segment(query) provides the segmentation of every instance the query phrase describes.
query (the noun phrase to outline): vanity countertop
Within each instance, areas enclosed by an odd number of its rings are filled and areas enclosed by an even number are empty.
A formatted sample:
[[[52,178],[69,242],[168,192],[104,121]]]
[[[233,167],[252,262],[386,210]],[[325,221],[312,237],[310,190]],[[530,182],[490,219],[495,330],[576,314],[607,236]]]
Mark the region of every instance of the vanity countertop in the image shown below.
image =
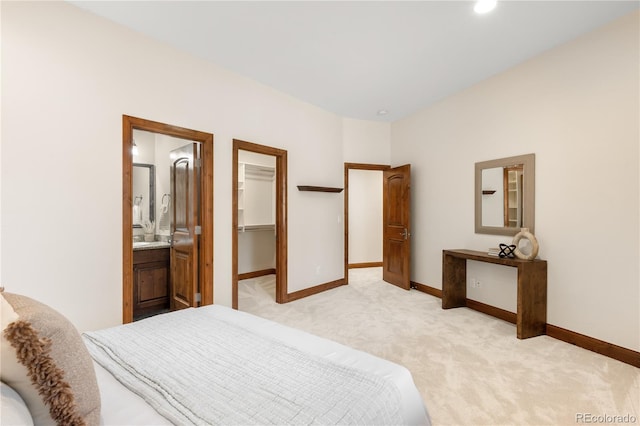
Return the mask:
[[[155,249],[168,248],[170,247],[170,243],[169,243],[165,241],[154,241],[152,242],[134,242],[133,245],[133,249],[134,251]]]

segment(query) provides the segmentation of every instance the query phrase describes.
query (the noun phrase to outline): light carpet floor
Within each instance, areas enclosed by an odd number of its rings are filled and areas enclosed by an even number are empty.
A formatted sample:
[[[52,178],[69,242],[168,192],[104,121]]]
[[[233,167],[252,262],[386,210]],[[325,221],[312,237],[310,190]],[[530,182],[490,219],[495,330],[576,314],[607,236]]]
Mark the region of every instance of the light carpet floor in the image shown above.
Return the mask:
[[[275,304],[275,284],[274,275],[241,281],[239,287],[239,309],[290,326],[330,339],[403,365],[410,370],[427,407],[434,425],[574,425],[602,420],[609,424],[640,424],[640,369],[546,336],[520,340],[516,338],[515,325],[466,308],[441,310],[441,299],[414,290],[405,291],[382,281],[381,268],[351,269],[348,285],[285,304]]]

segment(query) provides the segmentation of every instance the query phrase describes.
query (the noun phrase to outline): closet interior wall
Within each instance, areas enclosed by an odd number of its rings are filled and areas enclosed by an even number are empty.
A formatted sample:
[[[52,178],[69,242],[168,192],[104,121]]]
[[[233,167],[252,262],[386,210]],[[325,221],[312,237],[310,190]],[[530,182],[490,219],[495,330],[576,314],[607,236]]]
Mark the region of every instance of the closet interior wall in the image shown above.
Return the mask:
[[[276,247],[275,222],[275,157],[246,151],[240,150],[238,157],[238,274],[244,274],[257,273],[261,271],[275,270],[276,261],[275,252]]]

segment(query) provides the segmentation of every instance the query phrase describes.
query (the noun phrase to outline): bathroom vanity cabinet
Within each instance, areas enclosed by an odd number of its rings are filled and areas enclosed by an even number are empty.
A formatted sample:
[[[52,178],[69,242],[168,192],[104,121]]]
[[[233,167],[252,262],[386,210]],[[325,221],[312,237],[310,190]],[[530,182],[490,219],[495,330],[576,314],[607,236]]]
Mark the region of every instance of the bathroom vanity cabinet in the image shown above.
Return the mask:
[[[134,321],[149,316],[159,313],[165,312],[169,310],[170,260],[170,248],[153,248],[155,249],[137,250],[134,249],[133,256],[133,313]]]

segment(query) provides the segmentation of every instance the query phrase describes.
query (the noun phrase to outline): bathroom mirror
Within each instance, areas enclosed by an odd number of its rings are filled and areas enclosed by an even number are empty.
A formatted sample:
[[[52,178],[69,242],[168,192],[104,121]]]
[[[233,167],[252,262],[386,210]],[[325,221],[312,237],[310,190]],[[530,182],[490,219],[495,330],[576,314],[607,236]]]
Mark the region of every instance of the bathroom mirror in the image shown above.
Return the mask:
[[[527,228],[534,233],[535,191],[535,155],[530,153],[525,155],[517,156],[475,163],[475,232],[480,234],[513,235],[519,232],[521,228]]]
[[[155,166],[151,164],[133,163],[132,172],[132,182],[133,228],[140,228],[145,221],[153,222],[155,219]]]

